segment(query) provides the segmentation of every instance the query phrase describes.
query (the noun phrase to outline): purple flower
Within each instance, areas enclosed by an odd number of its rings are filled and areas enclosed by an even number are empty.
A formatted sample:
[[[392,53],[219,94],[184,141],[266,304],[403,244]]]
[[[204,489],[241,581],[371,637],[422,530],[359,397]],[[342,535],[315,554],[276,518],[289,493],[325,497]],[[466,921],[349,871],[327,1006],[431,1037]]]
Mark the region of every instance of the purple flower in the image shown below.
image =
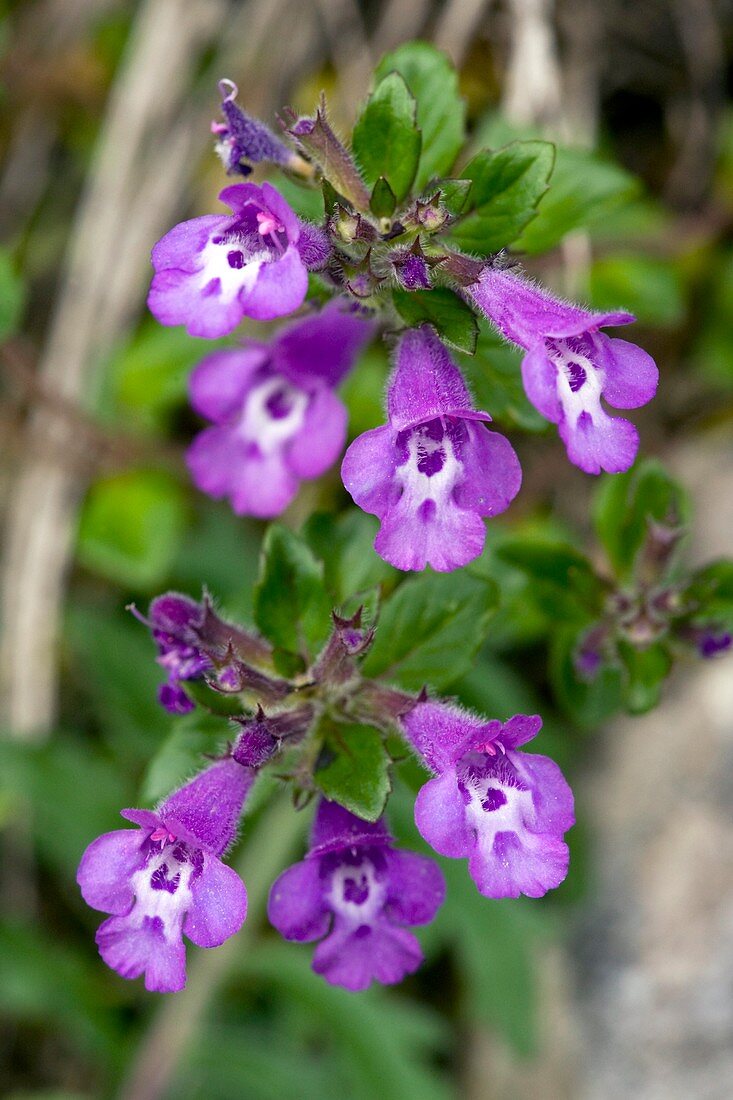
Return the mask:
[[[246,916],[248,894],[239,876],[219,859],[234,838],[240,813],[254,773],[229,759],[215,763],[171,795],[155,811],[126,809],[121,815],[139,826],[138,830],[119,830],[102,835],[85,850],[76,876],[84,899],[91,907],[111,915],[97,930],[96,941],[103,960],[127,980],[144,975],[147,990],[174,993],[185,986],[185,951],[182,934],[201,947],[216,947],[238,931]]]
[[[166,670],[169,680],[158,689],[158,701],[172,714],[186,714],[194,708],[194,704],[180,686],[180,681],[197,680],[212,663],[199,647],[200,639],[199,630],[204,620],[204,606],[188,597],[177,593],[168,593],[153,600],[150,605],[147,620],[139,616],[149,627],[158,649],[157,663]]]
[[[344,299],[331,301],[320,313],[298,321],[280,332],[271,345],[256,344],[215,352],[200,363],[191,376],[191,402],[197,412],[215,423],[195,438],[186,458],[196,486],[214,498],[229,497],[235,513],[266,517],[278,516],[294,498],[301,480],[318,477],[336,461],[346,437],[347,412],[332,390],[351,366],[374,327],[356,307],[345,305]]]
[[[428,564],[438,571],[449,571],[464,565],[481,553],[486,535],[482,517],[495,515],[505,510],[520,488],[521,470],[514,450],[504,437],[488,430],[479,422],[491,420],[487,413],[474,410],[460,371],[430,326],[424,325],[403,334],[397,349],[397,365],[388,392],[388,424],[364,433],[349,446],[342,465],[342,477],[347,490],[362,509],[378,516],[382,523],[374,544],[380,556],[401,570],[421,570]]]
[[[733,645],[733,635],[725,630],[717,630],[713,628],[698,628],[693,630],[694,640],[699,654],[703,657],[709,659],[720,655],[730,650]]]
[[[612,339],[599,332],[600,327],[633,323],[634,316],[625,312],[594,313],[553,297],[544,290],[507,271],[488,265],[466,292],[505,337],[526,350],[521,369],[527,397],[543,416],[557,425],[571,461],[589,474],[624,472],[633,464],[638,448],[638,430],[627,420],[608,416],[601,403],[601,397],[614,408],[638,408],[650,401],[656,392],[658,373],[655,363],[644,350],[624,340]]]
[[[415,806],[415,821],[423,838],[443,856],[469,859],[469,871],[481,894],[493,898],[527,896],[539,897],[562,882],[567,872],[569,851],[561,836],[574,824],[573,795],[558,766],[548,757],[515,751],[537,734],[542,724],[539,716],[516,715],[503,725],[497,720],[483,722],[457,708],[434,702],[420,702],[401,719],[408,737],[437,776],[428,781],[418,794]]]
[[[299,158],[263,123],[245,114],[236,103],[238,92],[236,84],[229,80],[220,80],[219,89],[222,99],[222,111],[227,123],[212,123],[212,131],[218,138],[216,149],[228,174],[238,173],[246,177],[251,171],[250,163],[271,162],[286,167]]]
[[[336,804],[323,800],[318,807],[308,857],[286,870],[272,886],[268,906],[269,919],[285,938],[302,942],[321,941],[314,954],[313,969],[330,983],[354,991],[366,989],[373,980],[391,985],[418,968],[423,955],[416,937],[405,927],[431,922],[445,895],[442,872],[432,860],[415,853],[395,850],[383,818],[374,824],[363,821]]]
[[[300,221],[285,200],[267,181],[261,187],[250,183],[233,185],[224,189],[218,197],[235,212],[230,216],[208,215],[178,224],[155,245],[151,254],[155,272],[148,298],[149,309],[160,322],[167,325],[185,324],[190,335],[215,338],[230,333],[245,316],[264,321],[290,314],[300,307],[307,292],[308,268],[320,266],[328,257],[328,245],[321,230]]]

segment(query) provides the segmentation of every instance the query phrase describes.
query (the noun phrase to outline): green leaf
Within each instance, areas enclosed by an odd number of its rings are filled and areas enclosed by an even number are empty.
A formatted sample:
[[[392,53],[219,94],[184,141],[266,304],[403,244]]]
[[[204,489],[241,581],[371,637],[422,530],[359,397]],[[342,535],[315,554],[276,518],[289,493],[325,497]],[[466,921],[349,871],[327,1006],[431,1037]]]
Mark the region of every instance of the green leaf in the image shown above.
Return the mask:
[[[497,591],[493,582],[458,573],[449,576],[429,573],[404,581],[382,607],[374,645],[363,664],[364,675],[371,677],[383,676],[409,690],[418,690],[427,683],[438,689],[445,688],[469,669],[476,652],[487,636],[490,620],[497,603]]]
[[[376,184],[380,177],[384,177],[399,203],[406,197],[414,180],[420,157],[422,138],[416,123],[416,103],[402,76],[397,72],[392,72],[379,80],[355,126],[352,139],[352,149],[364,179],[370,187]]]
[[[590,563],[585,556],[568,544],[544,542],[536,539],[509,538],[497,547],[496,553],[499,558],[525,572],[534,584],[553,587],[555,598],[568,615],[574,613],[584,619],[590,613],[601,613],[603,588]]]
[[[629,712],[633,714],[643,714],[655,707],[659,702],[663,683],[671,669],[672,659],[666,647],[662,642],[658,642],[641,651],[625,642],[619,642],[619,652],[626,674],[626,681],[624,685],[624,701]]]
[[[508,344],[485,322],[479,322],[478,335],[475,354],[471,359],[461,359],[461,364],[477,407],[490,412],[492,418],[506,425],[519,427],[526,431],[539,432],[547,429],[547,422],[527,399],[522,382],[521,369],[522,351]]]
[[[25,285],[18,273],[8,249],[0,248],[0,340],[4,340],[15,332],[18,326],[25,303],[26,293]]]
[[[591,303],[596,309],[603,310],[618,308],[619,304],[635,314],[640,323],[661,326],[672,326],[680,323],[684,316],[685,306],[682,283],[678,272],[668,261],[646,255],[626,254],[615,254],[593,262],[590,274]]]
[[[432,178],[448,174],[463,144],[464,134],[465,105],[458,92],[458,76],[449,59],[426,41],[406,43],[384,57],[377,67],[376,78],[381,79],[393,71],[401,74],[417,103],[417,125],[422,134],[422,149],[414,187],[421,191]]]
[[[647,533],[649,519],[659,522],[682,522],[688,517],[689,507],[682,487],[669,476],[657,460],[646,459],[625,474],[605,475],[596,491],[593,504],[593,516],[596,532],[619,579],[625,581],[632,576],[635,562]]]
[[[408,326],[415,327],[425,322],[432,324],[444,341],[470,355],[475,351],[478,333],[478,324],[470,307],[458,297],[456,293],[444,286],[430,290],[421,290],[409,291],[393,289],[393,301],[398,312]]]
[[[312,657],[329,636],[331,604],[325,590],[323,565],[314,556],[302,538],[280,525],[272,525],[267,532],[263,544],[259,579],[255,588],[254,607],[255,622],[264,635],[284,651]]]
[[[391,789],[389,770],[390,760],[379,731],[369,726],[336,723],[323,719],[318,732],[324,737],[324,751],[332,760],[314,773],[314,780],[324,795],[364,820],[375,821],[381,816]]]
[[[218,752],[231,730],[227,722],[222,718],[204,714],[198,710],[175,719],[171,733],[151,758],[143,779],[140,797],[143,804],[153,805],[185,781],[204,764],[204,755]]]
[[[370,208],[373,214],[379,218],[390,218],[396,207],[397,201],[394,193],[392,189],[384,176],[380,176],[377,180],[372,191],[370,202]]]
[[[620,205],[636,198],[640,190],[639,182],[625,170],[585,150],[563,147],[558,147],[551,187],[540,206],[537,216],[521,235],[516,247],[530,253],[544,252],[558,244],[567,233],[575,229],[602,226],[605,218]]]
[[[538,203],[547,189],[554,162],[555,150],[551,143],[541,141],[513,142],[496,152],[484,150],[477,154],[463,170],[462,175],[473,182],[468,204],[469,211],[452,230],[452,235],[462,248],[485,256],[511,244],[534,217]]]
[[[334,605],[342,605],[347,601],[368,593],[380,584],[394,580],[398,573],[372,549],[379,525],[376,518],[357,509],[349,509],[338,516],[322,513],[314,513],[304,526],[302,534],[315,555],[324,562],[326,588],[333,599]]]
[[[181,486],[172,478],[159,471],[147,470],[133,470],[98,481],[91,488],[83,509],[78,536],[78,557],[83,565],[119,584],[150,591],[165,582],[185,524],[185,504]]]

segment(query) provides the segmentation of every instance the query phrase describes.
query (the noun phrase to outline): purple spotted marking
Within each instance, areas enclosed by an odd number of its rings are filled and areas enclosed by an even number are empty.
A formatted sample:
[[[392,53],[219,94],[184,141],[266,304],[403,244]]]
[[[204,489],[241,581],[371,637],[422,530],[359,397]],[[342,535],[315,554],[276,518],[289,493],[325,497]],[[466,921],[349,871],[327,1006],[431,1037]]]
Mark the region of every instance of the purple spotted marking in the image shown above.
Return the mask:
[[[586,382],[587,376],[585,369],[579,363],[573,362],[569,362],[566,366],[566,370],[568,375],[569,385],[571,392],[575,393],[579,391]]]

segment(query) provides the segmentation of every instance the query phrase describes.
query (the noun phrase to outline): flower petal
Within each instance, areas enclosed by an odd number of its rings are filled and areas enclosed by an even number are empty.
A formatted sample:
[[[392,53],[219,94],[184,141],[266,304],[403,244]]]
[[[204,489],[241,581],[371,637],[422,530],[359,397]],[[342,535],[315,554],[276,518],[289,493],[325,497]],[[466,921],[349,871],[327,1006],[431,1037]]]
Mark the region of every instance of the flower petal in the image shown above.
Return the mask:
[[[185,918],[183,932],[195,945],[208,948],[218,946],[237,932],[245,920],[247,911],[247,894],[245,886],[237,873],[218,859],[205,853],[202,873],[191,883],[192,904]]]
[[[324,385],[312,394],[305,412],[302,426],[286,448],[286,463],[297,478],[315,478],[322,474],[334,464],[340,453],[346,439],[348,414],[342,402]]]
[[[338,928],[316,948],[312,965],[315,972],[321,974],[330,984],[341,986],[353,992],[364,991],[374,979],[382,984],[394,984],[419,967],[423,957],[419,943],[414,935],[405,929],[392,926],[385,921],[380,921],[375,925],[362,925],[355,929]]]
[[[156,271],[171,269],[191,273],[200,269],[202,262],[200,254],[206,246],[212,236],[225,233],[233,224],[232,216],[206,215],[176,225],[153,247],[151,255],[152,264]]]
[[[307,293],[308,279],[307,271],[295,246],[291,244],[279,258],[261,265],[256,277],[239,293],[240,312],[251,318],[262,321],[272,320],[292,313],[301,306]]]
[[[493,516],[505,511],[520,489],[522,478],[522,472],[516,453],[507,439],[498,433],[486,430],[483,425],[466,422],[468,438],[463,447],[461,456],[464,469],[464,480],[455,488],[453,496],[459,508],[472,511],[481,516]]]
[[[537,832],[563,834],[575,824],[573,793],[557,764],[547,756],[510,751],[506,754],[520,777],[530,788],[536,815],[534,826]]]
[[[510,718],[501,728],[500,739],[505,748],[514,749],[533,739],[539,732],[542,727],[542,718],[538,715],[525,715],[519,714]]]
[[[554,297],[537,284],[499,268],[486,266],[477,283],[468,288],[466,292],[506,338],[528,350],[547,336],[563,337],[577,335],[603,326],[628,324],[635,320],[635,316],[623,311],[600,313],[586,310],[577,305]]]
[[[229,334],[239,324],[244,312],[237,296],[223,295],[220,280],[214,277],[206,286],[202,286],[202,273],[199,269],[192,274],[183,270],[167,269],[159,272],[154,276],[148,296],[148,307],[158,321],[166,325],[184,324],[189,335],[207,338],[215,338]],[[255,280],[262,263],[257,262],[248,265],[247,278]]]
[[[474,840],[466,820],[465,806],[458,787],[456,773],[452,767],[442,774],[428,781],[418,793],[415,804],[415,822],[419,832],[429,845],[440,854],[452,858],[460,858],[469,855]]]
[[[185,950],[179,934],[168,940],[161,919],[145,917],[140,925],[127,916],[113,916],[104,922],[97,931],[96,938],[100,954],[105,962],[125,979],[135,979],[145,972],[145,988],[152,992],[175,992],[184,988],[186,980],[185,965]]]
[[[451,767],[466,752],[478,745],[484,745],[498,736],[503,728],[497,720],[483,721],[457,707],[429,700],[417,704],[401,718],[401,723],[411,743],[424,758],[431,769],[441,772]]]
[[[192,372],[189,382],[189,394],[192,406],[198,414],[216,423],[221,423],[238,412],[242,405],[254,374],[267,361],[267,349],[261,345],[253,344],[245,347],[219,350],[203,359]]]
[[[603,386],[603,396],[612,407],[624,409],[641,407],[651,400],[656,392],[659,374],[656,364],[650,355],[638,346],[625,340],[605,338],[608,349],[606,374]]]
[[[279,876],[271,887],[268,903],[268,917],[271,923],[286,939],[307,942],[322,938],[328,931],[332,917],[324,902],[323,887],[319,871],[320,861],[316,858],[302,861],[290,867]]]
[[[130,882],[132,874],[144,865],[145,859],[141,849],[146,835],[139,830],[125,829],[103,834],[89,845],[83,855],[77,873],[77,880],[84,900],[93,908],[106,913],[120,915],[128,912],[134,901],[134,894]]]
[[[428,565],[438,572],[448,572],[465,565],[481,554],[485,540],[485,527],[480,515],[457,506],[451,498],[437,504],[432,500],[426,500],[417,508],[413,507],[409,496],[406,492],[401,499],[391,507],[382,520],[381,526],[374,543],[375,550],[389,563],[401,570],[422,570]]]
[[[401,459],[395,444],[395,433],[391,427],[383,426],[364,432],[350,444],[344,457],[341,469],[342,480],[346,489],[360,508],[381,518],[399,497],[401,491],[394,481],[395,470]]]
[[[566,844],[555,836],[547,834],[535,834],[525,829],[521,835],[511,831],[497,832],[490,851],[478,842],[469,860],[469,871],[479,890],[483,895],[491,898],[518,897],[521,893],[531,897],[541,897],[549,890],[559,885],[566,877],[569,859],[569,852]]]
[[[386,912],[390,919],[409,925],[418,925],[430,922],[443,902],[445,895],[445,880],[440,867],[430,858],[410,851],[386,850],[385,855],[389,877],[389,883]]]
[[[632,423],[622,418],[611,417],[597,407],[593,412],[583,411],[573,426],[566,418],[559,423],[559,434],[566,445],[568,456],[572,462],[585,472],[591,474],[598,474],[603,470],[609,473],[624,472],[633,465],[639,445],[638,431]]]
[[[273,369],[289,378],[295,385],[306,386],[311,379],[322,380],[333,387],[340,381],[352,366],[357,355],[374,330],[374,323],[359,310],[350,305],[346,299],[336,298],[326,305],[320,312],[288,326],[278,336],[272,346]]]
[[[550,422],[557,423],[563,415],[562,408],[557,391],[557,369],[546,353],[544,341],[533,346],[523,358],[521,366],[523,385],[528,399],[541,414]]]

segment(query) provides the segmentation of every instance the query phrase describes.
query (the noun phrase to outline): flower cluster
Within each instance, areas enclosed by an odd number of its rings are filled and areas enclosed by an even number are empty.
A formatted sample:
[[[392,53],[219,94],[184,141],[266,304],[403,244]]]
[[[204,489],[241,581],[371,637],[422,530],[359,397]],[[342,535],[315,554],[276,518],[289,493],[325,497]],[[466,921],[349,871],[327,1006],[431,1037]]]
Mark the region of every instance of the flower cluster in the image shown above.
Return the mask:
[[[236,513],[265,518],[277,516],[292,502],[301,480],[320,476],[336,462],[346,439],[346,410],[334,391],[377,329],[379,316],[390,321],[389,291],[429,293],[434,286],[452,287],[508,340],[525,350],[521,374],[528,398],[542,415],[557,425],[571,461],[588,473],[625,471],[632,465],[638,448],[638,431],[629,421],[607,415],[601,399],[617,408],[638,408],[654,396],[658,373],[652,359],[634,344],[604,335],[599,329],[635,320],[628,312],[593,313],[560,300],[508,269],[500,256],[478,262],[441,242],[456,219],[438,184],[385,218],[348,151],[329,125],[324,102],[312,119],[290,115],[282,139],[239,108],[233,83],[221,81],[223,122],[211,124],[226,171],[247,176],[253,164],[268,163],[310,183],[321,175],[333,194],[322,226],[299,217],[272,184],[238,183],[220,192],[232,214],[202,216],[174,227],[153,249],[154,277],[147,302],[162,324],[183,324],[193,336],[228,336],[244,318],[268,321],[307,311],[266,343],[250,340],[208,355],[192,374],[190,392],[194,410],[212,424],[194,440],[187,459],[195,485],[214,498],[227,497]],[[429,312],[424,321],[397,334],[394,371],[387,392],[387,425],[366,432],[351,443],[341,468],[344,485],[359,506],[380,518],[375,550],[398,569],[453,571],[481,554],[485,536],[483,519],[504,512],[520,489],[521,471],[513,448],[501,435],[488,430],[489,412],[475,410],[464,381],[435,327],[440,321]],[[319,272],[319,295],[333,295],[323,309],[308,300],[309,272]]]
[[[96,932],[102,959],[125,979],[144,975],[147,989],[172,993],[185,985],[185,936],[200,947],[215,947],[237,932],[247,915],[247,892],[238,874],[221,861],[233,843],[246,799],[259,772],[287,754],[298,786],[313,795],[318,792],[318,763],[323,747],[319,713],[359,713],[380,728],[400,734],[431,775],[415,799],[415,823],[424,840],[441,856],[469,859],[469,870],[481,894],[493,898],[540,896],[564,880],[569,854],[562,837],[574,822],[572,794],[557,766],[548,758],[518,751],[539,732],[540,718],[518,715],[505,723],[483,720],[442,701],[412,696],[361,676],[359,663],[374,641],[374,631],[363,627],[359,611],[348,620],[334,614],[332,635],[303,678],[288,681],[273,676],[271,651],[264,639],[220,618],[207,599],[201,602],[170,592],[152,601],[147,621],[171,678],[165,689],[185,700],[178,713],[194,706],[183,690],[194,664],[205,688],[240,698],[242,714],[233,716],[237,732],[221,756],[151,810],[137,809],[121,811],[138,829],[109,832],[89,845],[79,866],[78,881],[87,904],[109,915]],[[270,890],[268,913],[271,923],[288,940],[317,943],[312,968],[329,982],[357,992],[375,982],[391,985],[416,970],[424,956],[412,928],[431,922],[443,902],[446,887],[440,867],[427,856],[397,848],[383,812],[367,819],[320,794],[306,857],[279,875]]]
[[[635,461],[639,440],[636,426],[606,410],[640,408],[654,396],[658,370],[646,351],[603,331],[635,320],[627,311],[593,312],[554,297],[484,245],[481,259],[460,251],[462,217],[489,224],[496,160],[484,150],[465,179],[449,180],[447,163],[431,179],[418,169],[424,139],[416,128],[405,140],[405,163],[373,164],[388,99],[371,99],[355,128],[352,153],[329,124],[325,99],[312,118],[285,112],[280,136],[239,108],[234,84],[220,82],[222,118],[211,125],[226,174],[242,177],[219,194],[228,210],[175,225],[153,248],[149,308],[159,321],[208,339],[230,338],[242,322],[279,322],[255,340],[251,331],[214,349],[193,369],[189,389],[192,407],[205,423],[186,453],[195,486],[240,514],[269,520],[289,507],[304,480],[319,478],[342,457],[341,480],[356,505],[379,520],[374,550],[397,570],[451,572],[483,554],[486,519],[505,512],[519,492],[523,474],[513,445],[492,426],[491,410],[478,409],[449,345],[470,353],[481,321],[524,352],[520,375],[528,399],[545,419],[556,424],[570,461],[588,474],[626,472]],[[96,934],[101,957],[125,979],[144,975],[147,989],[172,993],[185,985],[185,935],[195,946],[215,947],[236,933],[247,915],[247,893],[238,872],[225,864],[252,786],[265,768],[292,786],[295,805],[315,808],[307,853],[274,879],[267,908],[270,922],[287,940],[315,944],[312,968],[328,982],[355,991],[399,981],[416,970],[424,956],[415,929],[435,919],[446,889],[438,862],[398,845],[385,816],[390,783],[355,774],[368,761],[389,777],[399,737],[427,772],[414,804],[415,829],[440,858],[465,859],[479,893],[487,898],[540,897],[564,881],[570,858],[564,836],[574,823],[573,794],[556,763],[524,749],[543,725],[538,715],[485,719],[427,692],[414,695],[367,673],[379,642],[378,602],[402,597],[349,587],[349,564],[316,561],[309,541],[282,526],[267,533],[258,602],[279,598],[276,612],[261,605],[255,619],[268,638],[221,618],[210,601],[170,592],[152,601],[146,618],[164,675],[158,700],[171,715],[184,715],[200,705],[229,722],[229,741],[155,808],[121,811],[136,828],[110,832],[89,844],[77,875],[85,901],[108,916]],[[549,553],[553,574],[588,582],[587,630],[576,654],[579,673],[589,681],[602,667],[610,646],[642,648],[672,628],[707,657],[732,646],[723,604],[732,578],[719,567],[697,573],[687,585],[659,570],[669,561],[677,531],[659,526],[650,530],[638,559],[639,578],[608,605],[608,584],[575,556]],[[349,414],[337,390],[378,332],[392,350],[384,420],[347,442]],[[278,170],[324,197],[322,220],[303,217],[270,182],[251,182],[253,165]],[[398,72],[389,73],[390,99],[410,105],[411,92]],[[427,577],[409,585],[443,587],[444,579]],[[421,631],[420,611],[399,629]],[[465,648],[470,661],[483,639],[477,636]],[[535,206],[514,219],[526,226]]]

